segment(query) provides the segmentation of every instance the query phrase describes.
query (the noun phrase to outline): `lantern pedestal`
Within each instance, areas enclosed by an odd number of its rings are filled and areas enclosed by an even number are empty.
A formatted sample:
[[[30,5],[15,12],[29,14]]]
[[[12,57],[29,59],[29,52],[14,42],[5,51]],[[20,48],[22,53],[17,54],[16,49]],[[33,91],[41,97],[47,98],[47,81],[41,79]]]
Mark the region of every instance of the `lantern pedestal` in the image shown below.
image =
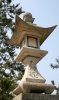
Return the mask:
[[[21,81],[20,82],[20,83],[17,88],[13,91],[13,95],[15,96],[21,93],[45,93],[49,94],[53,92],[54,88],[55,87],[51,84],[45,84],[45,82],[46,80],[42,77],[38,71],[35,63],[31,61],[31,62],[28,63],[26,67],[25,73]]]

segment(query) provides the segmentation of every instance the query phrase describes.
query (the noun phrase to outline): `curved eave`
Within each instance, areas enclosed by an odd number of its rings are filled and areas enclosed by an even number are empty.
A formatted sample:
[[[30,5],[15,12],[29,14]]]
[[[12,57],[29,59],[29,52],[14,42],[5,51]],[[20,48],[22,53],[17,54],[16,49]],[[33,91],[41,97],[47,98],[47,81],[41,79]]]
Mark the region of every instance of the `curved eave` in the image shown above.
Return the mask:
[[[5,43],[12,45],[14,45],[19,46],[18,39],[19,41],[19,37],[21,37],[21,34],[23,30],[28,31],[30,31],[33,32],[31,31],[36,32],[43,35],[42,36],[40,39],[40,46],[51,33],[56,27],[57,25],[47,28],[39,27],[31,25],[30,25],[24,21],[16,15],[15,27],[14,32],[11,38],[12,39],[7,40]]]
[[[57,25],[53,26],[49,28],[46,28],[46,29],[43,36],[42,37],[40,41],[40,45],[42,45],[42,44],[46,39],[53,31],[56,27]]]

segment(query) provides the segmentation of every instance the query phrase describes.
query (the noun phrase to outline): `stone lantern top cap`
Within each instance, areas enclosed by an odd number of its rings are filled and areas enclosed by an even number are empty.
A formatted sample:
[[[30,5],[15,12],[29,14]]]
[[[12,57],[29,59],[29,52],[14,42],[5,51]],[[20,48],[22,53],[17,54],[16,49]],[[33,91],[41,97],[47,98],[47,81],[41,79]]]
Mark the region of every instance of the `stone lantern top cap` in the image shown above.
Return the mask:
[[[32,14],[28,12],[25,12],[23,16],[23,20],[26,22],[31,22],[32,24],[35,18],[32,18]]]

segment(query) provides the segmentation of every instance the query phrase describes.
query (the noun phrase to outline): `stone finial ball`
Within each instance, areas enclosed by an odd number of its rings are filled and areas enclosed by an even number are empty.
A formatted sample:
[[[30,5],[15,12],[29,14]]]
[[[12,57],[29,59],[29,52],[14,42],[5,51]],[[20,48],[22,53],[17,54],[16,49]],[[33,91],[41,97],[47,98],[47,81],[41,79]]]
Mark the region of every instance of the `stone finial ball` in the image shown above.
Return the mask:
[[[23,16],[23,20],[25,17],[29,17],[32,18],[32,14],[28,12],[25,12]]]
[[[32,18],[32,14],[28,12],[26,12],[25,14],[24,12],[23,19],[25,22],[29,22],[33,23],[33,22],[35,18]]]

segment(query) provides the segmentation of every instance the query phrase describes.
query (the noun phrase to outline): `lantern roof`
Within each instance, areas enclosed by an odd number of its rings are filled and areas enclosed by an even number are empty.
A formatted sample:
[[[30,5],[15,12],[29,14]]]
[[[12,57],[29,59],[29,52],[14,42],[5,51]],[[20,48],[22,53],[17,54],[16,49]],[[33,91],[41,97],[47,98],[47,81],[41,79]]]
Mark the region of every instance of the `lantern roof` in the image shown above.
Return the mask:
[[[21,42],[26,34],[29,35],[35,36],[39,37],[40,41],[40,45],[42,45],[42,44],[45,40],[51,33],[52,31],[53,33],[53,31],[56,27],[57,25],[50,27],[47,28],[39,27],[33,24],[28,24],[28,23],[24,21],[16,15],[15,24],[14,32],[11,38],[12,39],[6,40],[5,44],[6,43],[11,45],[20,46]]]

